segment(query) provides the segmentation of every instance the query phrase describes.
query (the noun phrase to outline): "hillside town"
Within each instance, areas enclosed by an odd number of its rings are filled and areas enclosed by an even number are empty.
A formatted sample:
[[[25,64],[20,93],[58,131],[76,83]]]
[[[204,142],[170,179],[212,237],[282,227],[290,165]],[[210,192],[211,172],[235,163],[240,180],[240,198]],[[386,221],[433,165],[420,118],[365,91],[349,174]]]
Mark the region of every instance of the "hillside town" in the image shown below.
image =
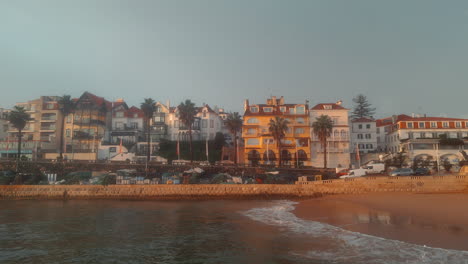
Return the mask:
[[[464,160],[463,151],[468,149],[468,119],[396,113],[384,118],[374,118],[375,110],[363,95],[359,95],[346,105],[343,101],[321,103],[310,106],[308,100],[301,102],[288,102],[287,98],[272,96],[264,102],[250,102],[247,98],[243,103],[243,113],[231,113],[220,107],[204,104],[196,105],[189,100],[180,104],[174,104],[147,99],[139,106],[128,105],[124,99],[111,100],[86,92],[76,98],[65,96],[45,96],[16,104],[11,108],[0,108],[0,157],[4,160],[16,160],[20,152],[20,159],[34,161],[100,162],[141,163],[146,161],[155,164],[186,164],[190,162],[201,164],[303,168],[335,168],[339,170],[357,168],[369,162],[385,162],[396,167],[427,167],[436,171],[458,171],[460,161]],[[18,111],[26,114],[27,120],[20,132],[9,118],[9,114]]]

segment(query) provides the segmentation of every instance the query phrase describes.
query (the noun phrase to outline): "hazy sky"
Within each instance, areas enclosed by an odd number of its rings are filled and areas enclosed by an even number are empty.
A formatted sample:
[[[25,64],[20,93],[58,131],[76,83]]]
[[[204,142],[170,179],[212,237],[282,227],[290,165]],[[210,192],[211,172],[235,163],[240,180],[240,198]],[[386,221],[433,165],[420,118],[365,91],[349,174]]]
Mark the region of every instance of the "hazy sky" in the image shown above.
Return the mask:
[[[198,104],[204,103],[221,106],[232,111],[240,111],[246,98],[253,103],[263,103],[269,95],[284,96],[289,103],[310,101],[311,106],[320,102],[332,102],[342,99],[346,107],[352,107],[352,98],[359,93],[364,93],[377,109],[379,116],[401,113],[424,113],[468,118],[468,1],[392,0],[347,1],[319,0],[264,1],[256,0],[207,1],[197,0],[178,1],[136,0],[30,0],[0,0],[0,107],[11,107],[16,102],[26,101],[42,95],[58,95],[69,94],[76,97],[86,90],[109,99],[124,98],[129,104],[139,105],[145,96],[174,105],[188,97]]]

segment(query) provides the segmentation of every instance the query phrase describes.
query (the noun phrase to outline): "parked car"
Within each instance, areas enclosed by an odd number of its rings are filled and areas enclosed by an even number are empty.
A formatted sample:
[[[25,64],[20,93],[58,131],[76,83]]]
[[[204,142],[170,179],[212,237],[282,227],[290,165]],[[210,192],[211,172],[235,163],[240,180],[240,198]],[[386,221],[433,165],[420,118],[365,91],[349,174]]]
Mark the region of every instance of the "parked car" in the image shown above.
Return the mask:
[[[414,175],[430,175],[430,170],[427,168],[418,168],[414,170]]]
[[[375,164],[370,164],[362,168],[366,169],[367,174],[368,174],[385,173],[385,164],[381,163],[373,163]]]
[[[389,176],[410,176],[414,174],[414,171],[410,168],[401,168],[394,170],[389,173]]]
[[[339,178],[343,179],[345,178],[349,178],[360,177],[365,176],[367,171],[366,169],[358,168],[359,169],[350,170],[348,174],[340,176]]]

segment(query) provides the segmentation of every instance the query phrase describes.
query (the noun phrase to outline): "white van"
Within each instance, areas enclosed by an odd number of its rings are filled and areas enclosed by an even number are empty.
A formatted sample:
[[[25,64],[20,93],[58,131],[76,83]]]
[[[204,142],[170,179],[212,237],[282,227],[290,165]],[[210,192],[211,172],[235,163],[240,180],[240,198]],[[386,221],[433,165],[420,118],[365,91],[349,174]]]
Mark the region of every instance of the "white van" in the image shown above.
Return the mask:
[[[377,173],[381,174],[385,172],[385,164],[381,163],[373,163],[375,164],[370,164],[366,166],[363,167],[363,169],[365,169],[368,175],[369,174],[373,174]]]

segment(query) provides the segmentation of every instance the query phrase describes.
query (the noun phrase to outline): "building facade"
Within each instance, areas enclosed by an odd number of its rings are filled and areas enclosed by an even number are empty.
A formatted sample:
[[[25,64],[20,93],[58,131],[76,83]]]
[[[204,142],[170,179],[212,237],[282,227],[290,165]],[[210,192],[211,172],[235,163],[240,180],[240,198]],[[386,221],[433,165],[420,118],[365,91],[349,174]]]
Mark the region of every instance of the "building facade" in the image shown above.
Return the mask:
[[[429,160],[438,162],[439,166],[444,163],[447,162],[457,167],[460,160],[463,160],[463,156],[460,151],[468,151],[468,119],[417,116],[399,115],[377,121],[385,128],[385,148],[389,153],[394,154],[401,152],[406,154],[410,165],[420,160]]]
[[[92,161],[97,160],[98,149],[103,141],[109,141],[108,135],[111,130],[112,103],[102,98],[88,92],[85,93],[75,100],[75,108],[74,112],[66,116],[65,121],[64,140],[66,148],[63,158],[75,160],[88,160]]]
[[[120,144],[121,140],[125,146],[130,147],[138,142],[143,140],[143,114],[142,110],[134,106],[130,107],[122,100],[120,99],[113,103],[112,112],[112,125],[110,135],[110,144]]]
[[[244,114],[242,132],[242,137],[244,141],[244,164],[257,165],[261,164],[268,165],[278,165],[280,155],[284,166],[311,166],[310,157],[310,139],[309,114],[308,103],[300,104],[286,104],[283,97],[277,98],[273,96],[264,104],[258,104],[250,105],[247,99],[244,104]],[[276,117],[280,117],[286,119],[289,124],[284,138],[280,143],[280,150],[277,143],[269,131],[269,122]]]
[[[326,115],[330,117],[333,122],[333,127],[331,136],[327,140],[327,167],[332,168],[346,168],[350,166],[350,141],[349,120],[348,115],[349,109],[342,106],[342,102],[340,101],[336,103],[324,103],[318,104],[311,108],[310,113],[310,125],[312,125],[320,115]],[[324,151],[318,137],[314,134],[312,129],[310,130],[311,146],[311,157],[312,165],[316,167],[323,167]]]
[[[41,96],[40,98],[22,103],[15,104],[24,108],[29,115],[30,118],[22,132],[22,155],[23,155],[32,160],[43,159],[48,155],[54,156],[54,160],[57,157],[60,146],[61,130],[61,120],[62,116],[59,110],[58,101],[59,97],[55,96]],[[18,131],[10,125],[8,129],[8,138],[9,144],[2,149],[2,157],[7,152],[9,157],[16,157],[17,153],[16,149],[18,138]]]
[[[378,147],[377,140],[377,132],[376,121],[372,119],[366,118],[359,118],[351,121],[351,136],[350,153],[355,153],[359,150],[360,153],[366,153],[373,152],[377,151]]]

